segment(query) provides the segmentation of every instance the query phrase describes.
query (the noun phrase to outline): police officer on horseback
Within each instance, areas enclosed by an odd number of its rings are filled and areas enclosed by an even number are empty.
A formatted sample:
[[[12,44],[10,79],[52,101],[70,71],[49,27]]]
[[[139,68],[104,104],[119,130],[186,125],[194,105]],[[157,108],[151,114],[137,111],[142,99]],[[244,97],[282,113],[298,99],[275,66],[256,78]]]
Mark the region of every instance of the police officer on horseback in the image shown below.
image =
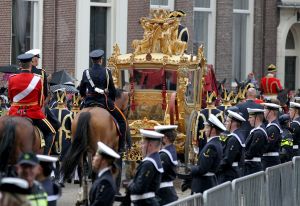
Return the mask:
[[[110,69],[102,67],[104,51],[102,50],[95,50],[89,53],[93,63],[92,68],[85,70],[83,74],[80,86],[80,94],[84,99],[84,107],[89,107],[98,106],[108,110],[113,117],[118,122],[121,135],[121,139],[125,139],[126,129],[126,119],[123,114],[114,104],[115,99],[116,91],[113,81]],[[125,141],[120,141],[119,149],[124,148]]]

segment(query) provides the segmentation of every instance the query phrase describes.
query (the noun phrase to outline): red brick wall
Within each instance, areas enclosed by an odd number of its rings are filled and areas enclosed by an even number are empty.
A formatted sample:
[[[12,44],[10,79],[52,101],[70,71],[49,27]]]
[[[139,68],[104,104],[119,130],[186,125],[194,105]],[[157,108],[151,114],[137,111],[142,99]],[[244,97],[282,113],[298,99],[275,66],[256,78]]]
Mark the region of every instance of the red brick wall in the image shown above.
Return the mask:
[[[142,17],[149,16],[150,8],[150,0],[129,0],[128,3],[128,26],[127,30],[128,34],[127,41],[127,52],[132,52],[133,50],[131,44],[134,39],[142,39],[143,37],[143,30],[141,26],[140,27],[139,19]]]
[[[71,74],[75,74],[75,49],[76,27],[76,0],[58,0],[56,1],[44,1],[44,12],[43,35],[43,65],[46,69],[48,73],[51,73],[58,70],[65,69]]]
[[[10,51],[11,43],[11,15],[12,17],[11,13],[12,1],[10,0],[1,0],[0,5],[0,49],[0,66],[2,65],[6,65],[10,64],[10,57],[11,49]]]

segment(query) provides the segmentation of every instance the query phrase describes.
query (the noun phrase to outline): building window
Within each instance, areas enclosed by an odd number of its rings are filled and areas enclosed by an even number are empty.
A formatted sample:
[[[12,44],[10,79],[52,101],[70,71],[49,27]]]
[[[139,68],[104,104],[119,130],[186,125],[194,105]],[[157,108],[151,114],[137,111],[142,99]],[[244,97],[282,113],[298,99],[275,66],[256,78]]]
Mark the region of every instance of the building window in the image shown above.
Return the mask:
[[[204,47],[204,53],[207,59],[209,64],[214,64],[215,48],[215,26],[216,4],[216,0],[195,0],[194,5],[194,31],[193,46],[193,50],[194,54],[197,54],[198,46],[203,45]]]
[[[155,9],[160,8],[171,10],[171,11],[174,10],[174,0],[150,0],[150,5],[151,9]]]
[[[41,7],[42,2],[35,0],[25,0],[21,1],[17,0],[12,0],[12,30],[11,53],[11,64],[17,64],[17,56],[22,53],[24,53],[29,50],[35,48],[42,48],[41,41],[40,42],[41,37],[42,19],[38,18],[41,16]]]
[[[295,43],[293,33],[292,34],[291,30],[289,30],[286,41],[286,49],[295,49]]]
[[[233,0],[233,36],[232,40],[233,54],[232,62],[233,67],[232,74],[233,79],[237,79],[240,81],[245,79],[248,73],[252,71],[252,65],[253,53],[252,55],[253,47],[253,14],[254,0]]]

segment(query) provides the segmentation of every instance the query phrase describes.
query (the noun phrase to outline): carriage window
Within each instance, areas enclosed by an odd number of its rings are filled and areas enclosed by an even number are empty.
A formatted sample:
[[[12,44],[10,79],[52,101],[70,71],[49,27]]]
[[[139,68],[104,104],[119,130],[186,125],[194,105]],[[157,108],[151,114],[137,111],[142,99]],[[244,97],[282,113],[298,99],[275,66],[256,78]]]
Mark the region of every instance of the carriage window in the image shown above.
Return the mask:
[[[189,81],[186,89],[186,93],[185,95],[187,103],[194,103],[194,79],[195,71],[189,71],[188,80],[189,78],[188,82]]]
[[[166,90],[171,90],[175,91],[176,90],[177,80],[177,75],[176,71],[165,70],[155,68],[157,69],[145,69],[123,70],[122,73],[122,86],[124,89],[124,86],[133,84],[135,90],[144,89],[150,89],[161,90],[163,89],[163,85],[165,85]],[[129,71],[129,76],[125,74]]]

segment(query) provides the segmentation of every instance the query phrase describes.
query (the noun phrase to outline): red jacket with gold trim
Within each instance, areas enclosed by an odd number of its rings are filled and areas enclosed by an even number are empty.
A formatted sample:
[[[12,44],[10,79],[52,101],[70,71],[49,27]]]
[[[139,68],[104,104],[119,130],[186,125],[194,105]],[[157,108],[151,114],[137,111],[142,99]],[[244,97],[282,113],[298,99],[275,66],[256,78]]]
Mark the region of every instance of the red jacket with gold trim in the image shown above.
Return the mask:
[[[270,77],[266,76],[261,79],[261,89],[264,95],[274,95],[278,94],[277,89],[282,90],[282,87],[279,79],[274,77]]]
[[[42,82],[40,76],[26,71],[22,70],[20,74],[10,76],[8,83],[8,97],[11,102],[11,106],[9,110],[9,116],[18,116],[27,117],[33,119],[42,119],[46,118],[44,113],[42,111],[43,100],[42,87]]]

